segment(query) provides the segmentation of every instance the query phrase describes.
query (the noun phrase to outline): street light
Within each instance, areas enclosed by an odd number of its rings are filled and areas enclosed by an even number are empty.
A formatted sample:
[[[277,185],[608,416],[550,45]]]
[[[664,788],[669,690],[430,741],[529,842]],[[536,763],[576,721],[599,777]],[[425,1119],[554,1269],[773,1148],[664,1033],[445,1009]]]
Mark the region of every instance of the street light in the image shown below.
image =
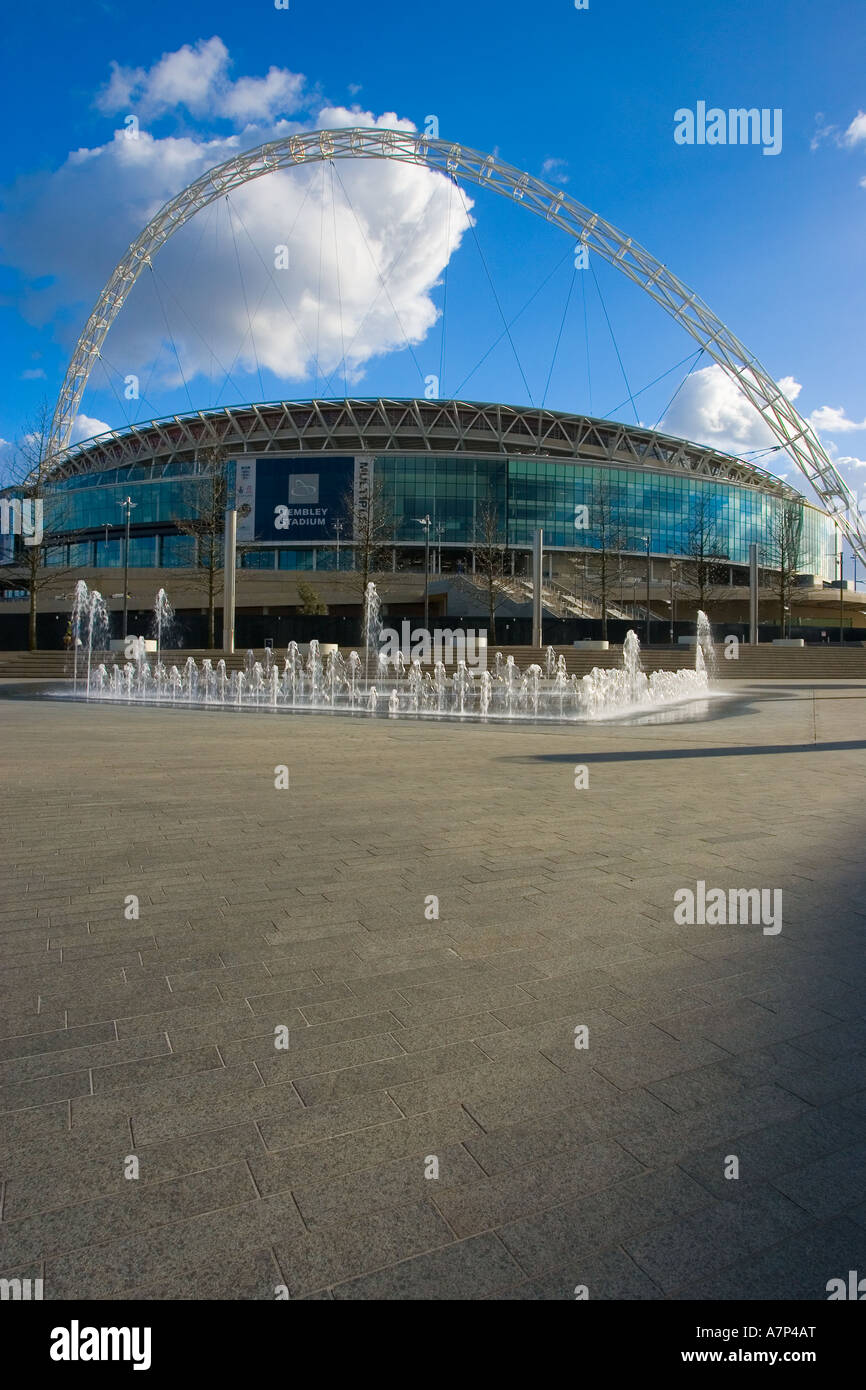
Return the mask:
[[[436,527],[437,545],[437,573],[441,576],[441,559],[442,537],[445,533],[445,528],[443,524],[437,523]]]
[[[123,603],[123,638],[126,639],[128,634],[128,578],[130,534],[131,511],[136,505],[128,495],[119,505],[126,511],[126,518],[124,564]]]
[[[102,524],[105,534],[105,551],[106,549],[105,559],[106,567],[108,566],[110,557],[108,552],[109,536],[108,537],[109,530],[113,528],[113,524],[107,521]],[[98,542],[96,542],[95,560],[98,568]]]
[[[425,629],[429,629],[429,555],[430,533],[432,522],[429,513],[423,518],[416,518],[417,523],[424,527],[425,533],[425,582],[424,605],[424,623]]]
[[[340,538],[343,527],[343,523],[340,521],[335,522],[336,544],[336,569],[339,573],[340,567]]]
[[[670,607],[671,611],[670,632],[670,638],[671,646],[675,646],[676,601],[676,597],[675,580],[678,576],[678,567],[675,562],[670,562]]]
[[[650,639],[650,570],[651,566],[650,553],[650,536],[640,538],[646,547],[646,558],[647,562],[646,573],[646,611],[645,634],[645,645],[649,647]]]
[[[637,622],[637,588],[641,581],[639,576],[628,576],[628,581],[632,587],[631,600],[631,617],[633,622]]]

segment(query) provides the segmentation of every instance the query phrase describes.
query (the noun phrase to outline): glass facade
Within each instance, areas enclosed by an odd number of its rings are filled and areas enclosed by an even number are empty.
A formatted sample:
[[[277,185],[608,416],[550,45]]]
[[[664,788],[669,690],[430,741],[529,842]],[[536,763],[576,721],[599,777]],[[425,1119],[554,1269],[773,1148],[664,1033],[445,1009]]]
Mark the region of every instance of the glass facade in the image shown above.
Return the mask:
[[[431,515],[431,545],[471,547],[484,539],[494,517],[498,539],[515,550],[529,550],[535,529],[544,528],[546,548],[567,550],[599,548],[598,501],[603,494],[616,549],[642,555],[648,536],[653,556],[687,556],[697,515],[713,530],[713,551],[739,567],[748,563],[750,542],[760,544],[762,563],[772,566],[774,524],[785,499],[772,493],[690,474],[592,463],[452,452],[445,454],[386,454],[375,457],[374,477],[382,481],[385,504],[393,518],[393,545],[422,547],[424,536],[417,518]],[[192,464],[153,463],[70,478],[58,486],[46,508],[45,529],[55,535],[70,534],[70,544],[53,547],[49,563],[117,567],[123,565],[123,498],[130,495],[134,503],[129,566],[177,568],[194,564],[195,542],[177,531],[175,522],[195,516],[201,483]],[[287,570],[336,568],[336,546],[290,544],[244,551],[240,560],[243,567]],[[832,521],[816,508],[804,503],[800,571],[833,578],[836,540]],[[340,569],[353,567],[348,524],[341,544]],[[575,525],[579,508],[586,508],[587,527]],[[108,523],[109,540],[97,536]],[[323,455],[310,455],[310,466]]]
[[[643,553],[648,536],[652,555],[682,556],[688,553],[696,516],[713,536],[721,553],[734,565],[748,564],[750,542],[757,542],[770,563],[774,523],[783,500],[773,494],[685,474],[653,473],[620,467],[517,458],[494,460],[457,456],[388,456],[376,461],[394,509],[396,542],[418,542],[418,517],[429,513],[435,526],[442,525],[446,542],[470,544],[483,536],[484,509],[496,515],[502,537],[510,547],[530,548],[535,529],[544,528],[546,548],[599,548],[598,513],[601,504],[620,547],[627,552]],[[832,524],[818,509],[803,505],[802,571],[832,575],[835,536]],[[587,507],[588,528],[576,529],[576,509]]]

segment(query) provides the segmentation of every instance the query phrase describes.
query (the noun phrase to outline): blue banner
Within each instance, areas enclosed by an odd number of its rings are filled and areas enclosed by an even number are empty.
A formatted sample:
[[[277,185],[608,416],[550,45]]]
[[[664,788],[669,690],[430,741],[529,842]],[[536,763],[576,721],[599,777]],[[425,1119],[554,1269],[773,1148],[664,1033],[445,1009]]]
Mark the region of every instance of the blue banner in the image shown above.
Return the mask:
[[[236,504],[238,511],[238,541],[271,543],[331,541],[337,538],[335,523],[343,522],[343,535],[347,536],[349,530],[346,501],[354,493],[355,457],[313,457],[238,459],[236,466]]]

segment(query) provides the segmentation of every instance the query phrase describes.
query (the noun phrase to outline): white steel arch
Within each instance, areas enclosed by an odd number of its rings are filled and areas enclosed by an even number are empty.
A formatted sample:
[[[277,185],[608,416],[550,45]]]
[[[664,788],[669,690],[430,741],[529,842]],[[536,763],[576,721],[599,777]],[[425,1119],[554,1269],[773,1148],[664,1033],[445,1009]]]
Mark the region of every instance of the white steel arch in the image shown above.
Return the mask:
[[[114,269],[77,342],[54,410],[49,445],[51,455],[65,451],[86,384],[113,321],[140,273],[170,236],[196,212],[244,183],[280,169],[338,159],[385,159],[425,166],[454,179],[492,189],[563,229],[621,272],[659,303],[735,381],[814,489],[822,504],[837,520],[857,556],[866,564],[866,529],[855,498],[812,429],[760,363],[694,292],[631,238],[563,192],[506,163],[460,145],[405,131],[370,128],[350,128],[309,132],[268,143],[237,156],[206,172],[160,209]]]

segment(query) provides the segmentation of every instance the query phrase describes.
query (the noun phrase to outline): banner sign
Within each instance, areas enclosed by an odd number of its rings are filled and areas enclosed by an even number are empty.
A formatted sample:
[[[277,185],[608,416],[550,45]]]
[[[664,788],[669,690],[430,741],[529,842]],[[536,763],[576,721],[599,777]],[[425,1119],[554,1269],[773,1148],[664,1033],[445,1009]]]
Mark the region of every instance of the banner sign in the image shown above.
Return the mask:
[[[332,541],[337,539],[336,522],[343,522],[344,533],[348,531],[346,500],[357,492],[357,470],[355,457],[295,457],[289,458],[239,458],[236,462],[236,480],[235,503],[238,513],[237,538],[239,542],[262,542],[266,543]]]

